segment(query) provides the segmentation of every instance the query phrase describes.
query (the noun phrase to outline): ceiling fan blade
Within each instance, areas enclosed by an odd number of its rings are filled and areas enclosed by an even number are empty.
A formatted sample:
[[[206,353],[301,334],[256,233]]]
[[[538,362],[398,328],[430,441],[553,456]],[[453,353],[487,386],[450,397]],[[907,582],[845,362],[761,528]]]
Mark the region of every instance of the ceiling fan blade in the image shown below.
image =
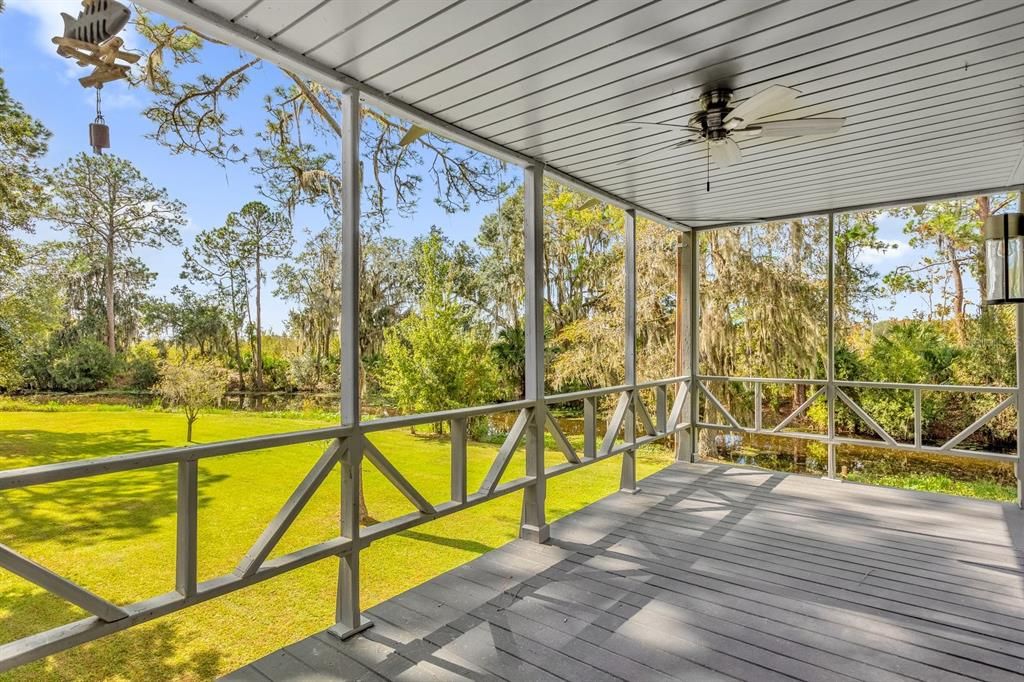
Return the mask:
[[[399,142],[399,145],[403,147],[407,146],[429,132],[428,130],[413,123],[406,132]]]
[[[762,129],[756,125],[752,127],[737,129],[730,132],[729,137],[737,141],[742,141],[756,138],[762,136]]]
[[[656,127],[666,127],[676,129],[680,129],[695,133],[701,133],[700,129],[689,125],[657,122],[639,121],[629,121],[626,123],[633,125]]]
[[[710,154],[712,159],[720,169],[724,169],[742,160],[742,154],[739,147],[735,141],[731,139],[726,138],[710,144]]]
[[[622,165],[646,156],[670,149],[674,149],[682,147],[697,141],[697,138],[688,138],[681,141],[674,142],[668,145],[660,147],[642,154],[617,161],[615,165]]]
[[[744,101],[729,113],[724,120],[726,127],[735,128],[745,124],[749,124],[761,118],[787,110],[793,103],[800,93],[795,89],[780,85],[772,85]]]
[[[595,197],[593,197],[588,199],[582,204],[578,207],[578,210],[583,210],[587,209],[592,208],[601,204],[601,200]]]
[[[841,129],[845,119],[841,118],[810,118],[806,119],[783,120],[764,122],[750,128],[761,130],[761,137],[777,137],[807,135],[827,135],[836,133]]]

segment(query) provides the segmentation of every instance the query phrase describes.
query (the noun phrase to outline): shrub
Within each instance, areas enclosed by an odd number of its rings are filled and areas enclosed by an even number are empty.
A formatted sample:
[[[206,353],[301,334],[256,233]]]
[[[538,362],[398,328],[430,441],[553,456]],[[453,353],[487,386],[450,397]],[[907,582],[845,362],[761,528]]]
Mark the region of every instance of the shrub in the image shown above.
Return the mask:
[[[92,391],[107,387],[114,375],[116,360],[104,344],[92,339],[84,339],[58,353],[47,353],[49,380],[49,388],[71,392]]]
[[[286,358],[279,356],[270,354],[265,351],[263,357],[263,378],[265,390],[282,390],[287,389],[292,385],[289,380],[290,363]]]
[[[122,361],[121,378],[122,385],[133,390],[145,391],[150,389],[159,381],[160,371],[158,356],[155,348],[139,345],[133,348],[130,352]]]

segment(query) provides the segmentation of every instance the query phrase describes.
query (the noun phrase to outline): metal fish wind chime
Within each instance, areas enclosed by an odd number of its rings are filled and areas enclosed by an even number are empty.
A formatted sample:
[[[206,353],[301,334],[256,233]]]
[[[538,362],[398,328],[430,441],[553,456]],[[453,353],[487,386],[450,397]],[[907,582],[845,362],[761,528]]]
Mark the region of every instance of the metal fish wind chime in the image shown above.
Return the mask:
[[[64,22],[64,34],[52,39],[60,56],[75,60],[79,66],[93,66],[93,72],[78,80],[84,88],[96,88],[96,118],[89,128],[90,143],[95,153],[102,154],[102,150],[110,147],[110,134],[101,111],[101,89],[105,83],[127,78],[130,64],[134,64],[140,59],[139,55],[123,51],[124,40],[116,36],[127,24],[132,13],[126,6],[114,0],[82,0],[83,8],[76,19],[65,12],[60,14]]]

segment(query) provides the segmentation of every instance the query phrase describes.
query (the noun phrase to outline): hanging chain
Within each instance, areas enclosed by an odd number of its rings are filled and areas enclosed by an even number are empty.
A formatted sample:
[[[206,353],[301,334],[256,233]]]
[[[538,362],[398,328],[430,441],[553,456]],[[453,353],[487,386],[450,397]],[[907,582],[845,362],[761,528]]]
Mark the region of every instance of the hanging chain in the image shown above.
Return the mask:
[[[103,117],[101,109],[101,94],[102,84],[98,84],[96,87],[96,116],[95,123],[105,123],[104,117]]]

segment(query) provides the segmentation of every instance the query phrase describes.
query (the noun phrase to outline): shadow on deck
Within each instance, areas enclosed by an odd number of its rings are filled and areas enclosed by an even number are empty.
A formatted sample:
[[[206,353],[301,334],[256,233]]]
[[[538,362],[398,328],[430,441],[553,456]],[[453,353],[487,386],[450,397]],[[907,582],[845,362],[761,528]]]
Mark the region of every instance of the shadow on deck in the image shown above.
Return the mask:
[[[227,676],[231,680],[452,679],[564,680],[899,680],[1021,680],[1024,673],[1024,513],[1012,506],[931,494],[847,484],[731,466],[676,464],[644,480],[639,495],[614,494],[554,524],[548,546],[514,541],[367,611],[376,626],[345,643],[324,632],[293,644]]]

